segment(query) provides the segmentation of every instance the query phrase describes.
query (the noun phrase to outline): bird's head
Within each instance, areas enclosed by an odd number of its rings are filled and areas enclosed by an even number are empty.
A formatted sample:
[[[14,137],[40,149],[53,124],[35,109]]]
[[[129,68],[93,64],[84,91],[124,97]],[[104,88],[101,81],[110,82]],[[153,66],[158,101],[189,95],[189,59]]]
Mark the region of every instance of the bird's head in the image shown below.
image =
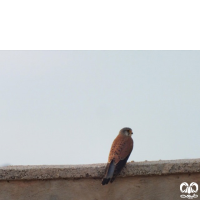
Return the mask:
[[[119,133],[120,134],[127,136],[130,136],[131,137],[133,133],[131,128],[126,127],[122,129],[121,129]]]

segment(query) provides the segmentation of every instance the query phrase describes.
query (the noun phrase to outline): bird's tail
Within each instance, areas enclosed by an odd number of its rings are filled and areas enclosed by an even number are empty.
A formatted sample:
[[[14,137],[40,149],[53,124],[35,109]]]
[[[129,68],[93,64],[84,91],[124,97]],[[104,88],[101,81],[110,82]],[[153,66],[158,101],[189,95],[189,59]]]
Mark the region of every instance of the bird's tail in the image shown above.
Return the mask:
[[[113,160],[109,163],[107,163],[106,170],[106,174],[104,178],[102,180],[102,185],[108,184],[110,180],[113,176],[115,169],[115,165]]]

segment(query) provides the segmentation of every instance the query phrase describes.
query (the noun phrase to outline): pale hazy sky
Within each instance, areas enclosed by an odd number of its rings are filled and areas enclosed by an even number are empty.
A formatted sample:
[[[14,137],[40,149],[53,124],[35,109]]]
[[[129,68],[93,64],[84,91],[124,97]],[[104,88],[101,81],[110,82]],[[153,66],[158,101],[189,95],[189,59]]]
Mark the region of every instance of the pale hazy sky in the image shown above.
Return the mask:
[[[0,51],[0,136],[1,140],[0,151],[0,165],[8,164],[17,165],[66,164],[77,164],[106,163],[111,145],[121,128],[128,126],[132,128],[133,132],[134,148],[129,160],[140,161],[148,160],[198,158],[200,157],[200,51]]]

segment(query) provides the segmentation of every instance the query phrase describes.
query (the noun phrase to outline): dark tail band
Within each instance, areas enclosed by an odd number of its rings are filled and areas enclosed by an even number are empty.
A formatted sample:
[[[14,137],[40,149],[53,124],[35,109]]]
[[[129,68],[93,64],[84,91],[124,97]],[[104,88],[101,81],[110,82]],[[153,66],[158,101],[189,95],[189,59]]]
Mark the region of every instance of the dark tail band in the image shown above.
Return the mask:
[[[115,165],[113,160],[112,159],[111,163],[107,163],[106,170],[106,174],[104,178],[102,180],[102,185],[108,184],[110,180],[113,176],[115,169]]]

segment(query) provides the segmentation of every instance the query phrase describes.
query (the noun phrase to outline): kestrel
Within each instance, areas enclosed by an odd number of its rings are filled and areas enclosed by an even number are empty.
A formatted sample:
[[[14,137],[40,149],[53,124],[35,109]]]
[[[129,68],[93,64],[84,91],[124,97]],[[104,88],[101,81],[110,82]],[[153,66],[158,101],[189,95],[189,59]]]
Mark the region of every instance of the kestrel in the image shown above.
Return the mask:
[[[131,128],[125,128],[121,129],[118,135],[113,142],[111,148],[108,159],[108,162],[106,168],[106,172],[105,176],[102,180],[102,185],[108,184],[110,182],[112,183],[117,175],[119,174],[122,169],[125,165],[132,151],[133,147],[133,141],[132,137],[131,137],[133,133]]]

